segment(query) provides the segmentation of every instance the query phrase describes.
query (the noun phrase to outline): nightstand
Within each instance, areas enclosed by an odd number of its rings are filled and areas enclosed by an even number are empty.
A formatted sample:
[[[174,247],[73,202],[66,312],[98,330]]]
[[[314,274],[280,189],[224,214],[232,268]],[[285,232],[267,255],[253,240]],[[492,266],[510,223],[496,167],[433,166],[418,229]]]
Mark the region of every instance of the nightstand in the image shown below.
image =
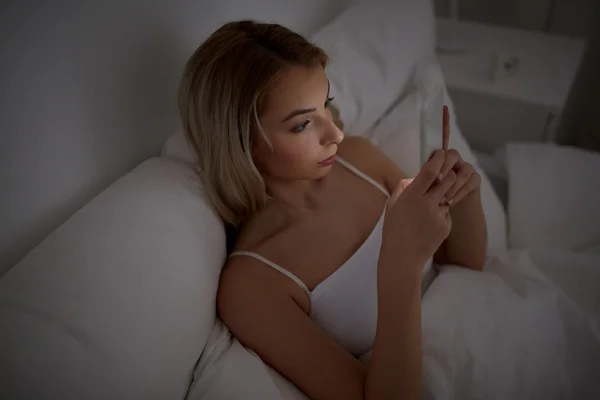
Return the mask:
[[[466,139],[475,151],[491,154],[508,142],[515,141],[552,141],[557,126],[586,47],[585,40],[523,30],[461,21],[454,26],[459,37],[468,39],[467,48],[464,52],[438,52],[437,56],[444,74],[449,93],[454,104],[457,121]],[[504,76],[495,80],[491,80],[491,60],[494,55],[518,58],[518,67],[512,76]],[[451,21],[438,17],[437,30],[447,30]]]

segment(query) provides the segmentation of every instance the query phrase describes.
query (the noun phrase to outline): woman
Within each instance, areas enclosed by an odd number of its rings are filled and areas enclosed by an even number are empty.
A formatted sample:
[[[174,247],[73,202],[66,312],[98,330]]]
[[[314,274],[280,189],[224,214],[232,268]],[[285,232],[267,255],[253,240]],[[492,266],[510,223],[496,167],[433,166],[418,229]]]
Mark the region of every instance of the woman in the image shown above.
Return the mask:
[[[334,122],[330,110],[329,84],[325,72],[327,54],[303,38],[280,25],[240,21],[226,24],[210,36],[191,57],[186,66],[179,93],[179,107],[186,136],[198,156],[206,192],[224,221],[239,228],[235,248],[222,272],[217,302],[219,315],[234,335],[313,399],[345,399],[420,398],[421,383],[421,272],[427,262],[458,265],[481,270],[485,258],[486,231],[479,190],[480,176],[453,150],[435,152],[412,181],[374,146],[359,137],[346,138]],[[367,366],[355,358],[372,349],[372,356]]]

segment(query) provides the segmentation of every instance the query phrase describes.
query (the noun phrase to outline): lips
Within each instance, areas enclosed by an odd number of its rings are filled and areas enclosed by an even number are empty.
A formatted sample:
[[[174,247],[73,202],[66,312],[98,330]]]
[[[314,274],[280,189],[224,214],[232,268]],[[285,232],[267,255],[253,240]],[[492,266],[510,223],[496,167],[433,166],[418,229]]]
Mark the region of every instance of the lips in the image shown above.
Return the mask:
[[[335,154],[331,156],[324,160],[319,162],[318,165],[323,166],[327,166],[332,165],[336,158],[336,156]]]

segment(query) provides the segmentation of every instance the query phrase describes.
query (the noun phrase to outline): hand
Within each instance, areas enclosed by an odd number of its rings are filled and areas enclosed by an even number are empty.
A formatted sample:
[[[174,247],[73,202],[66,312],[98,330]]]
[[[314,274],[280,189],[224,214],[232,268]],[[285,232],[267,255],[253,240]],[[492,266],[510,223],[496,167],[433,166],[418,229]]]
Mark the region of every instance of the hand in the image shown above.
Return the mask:
[[[442,149],[445,154],[444,164],[437,181],[441,183],[452,169],[456,174],[456,180],[454,184],[446,194],[442,200],[442,204],[452,205],[457,203],[470,193],[480,187],[481,181],[480,176],[471,164],[464,162],[457,150],[453,149],[448,150],[448,146],[450,133],[450,119],[448,107],[444,105],[443,110]]]
[[[481,183],[481,177],[471,164],[464,161],[456,149],[445,150],[445,158],[441,173],[436,182],[443,182],[450,171],[454,171],[456,175],[455,182],[442,199],[442,204],[452,205],[457,203],[470,193],[479,188]]]
[[[454,171],[450,171],[442,182],[435,182],[444,164],[445,156],[443,151],[437,150],[413,180],[401,180],[388,201],[384,223],[382,249],[387,249],[403,256],[410,255],[422,266],[435,252],[450,233],[452,223],[447,205],[440,204],[442,199],[454,184],[456,177]]]

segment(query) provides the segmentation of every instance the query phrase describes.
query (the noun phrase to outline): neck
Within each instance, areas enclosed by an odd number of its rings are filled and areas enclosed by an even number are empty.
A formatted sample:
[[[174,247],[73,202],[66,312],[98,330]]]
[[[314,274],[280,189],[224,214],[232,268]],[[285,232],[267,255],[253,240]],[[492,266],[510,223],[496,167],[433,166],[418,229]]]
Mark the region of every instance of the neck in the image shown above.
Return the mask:
[[[317,208],[319,196],[323,186],[324,178],[311,180],[286,180],[270,177],[265,179],[268,194],[276,200],[284,204],[301,209],[315,210]]]

